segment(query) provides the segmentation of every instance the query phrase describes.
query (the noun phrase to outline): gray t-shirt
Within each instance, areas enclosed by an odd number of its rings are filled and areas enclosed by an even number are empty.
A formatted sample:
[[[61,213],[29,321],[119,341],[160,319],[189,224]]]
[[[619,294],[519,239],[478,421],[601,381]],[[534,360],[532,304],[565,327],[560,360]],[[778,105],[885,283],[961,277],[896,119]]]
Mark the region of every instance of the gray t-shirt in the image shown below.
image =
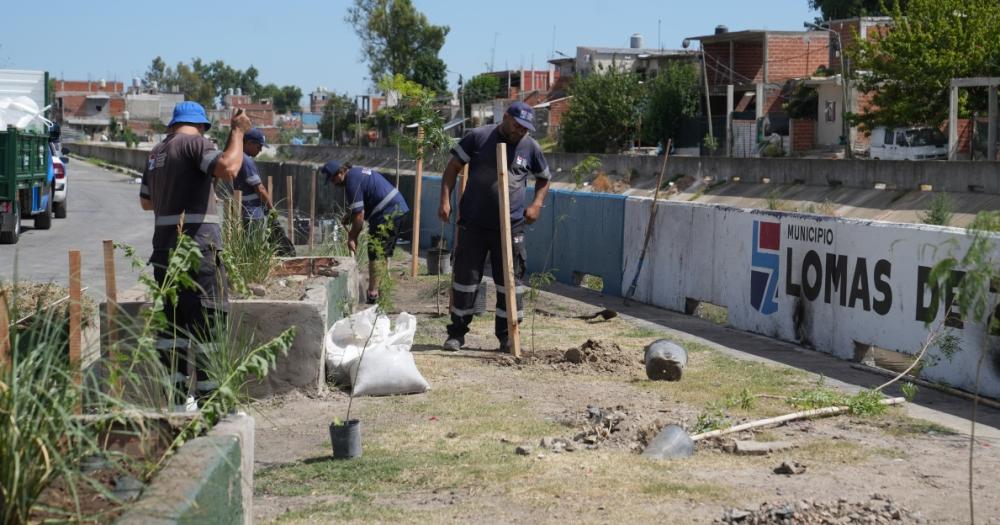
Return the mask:
[[[185,234],[193,238],[204,248],[210,243],[221,249],[221,221],[216,209],[212,172],[220,152],[211,141],[199,135],[175,134],[169,135],[151,150],[143,175],[140,190],[140,196],[152,200],[156,223],[153,239],[153,250],[168,250],[176,247],[177,227],[183,218]]]

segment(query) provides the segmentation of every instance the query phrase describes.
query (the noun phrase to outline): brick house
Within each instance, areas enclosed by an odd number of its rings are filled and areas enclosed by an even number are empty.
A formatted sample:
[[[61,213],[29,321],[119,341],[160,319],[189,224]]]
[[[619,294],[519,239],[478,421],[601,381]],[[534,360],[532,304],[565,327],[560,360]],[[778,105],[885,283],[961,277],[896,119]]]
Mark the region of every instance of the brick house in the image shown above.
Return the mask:
[[[111,119],[121,120],[126,109],[123,83],[114,81],[110,82],[104,80],[90,81],[55,80],[55,95],[53,112],[54,120],[65,126],[75,127],[94,138],[109,133]]]

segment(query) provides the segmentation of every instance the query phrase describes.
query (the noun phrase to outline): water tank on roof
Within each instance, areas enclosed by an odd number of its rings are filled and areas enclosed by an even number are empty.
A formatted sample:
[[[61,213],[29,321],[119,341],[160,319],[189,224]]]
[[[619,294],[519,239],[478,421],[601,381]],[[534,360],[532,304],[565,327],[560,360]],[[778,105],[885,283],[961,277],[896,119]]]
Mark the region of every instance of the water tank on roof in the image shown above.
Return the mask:
[[[102,89],[106,88],[106,80],[104,79],[100,79],[99,81],[99,85]]]
[[[235,91],[234,88],[227,88],[227,95],[231,96],[234,95]]]
[[[242,96],[242,88],[238,88],[240,87],[236,88],[236,95],[241,96]]]
[[[136,88],[140,87],[140,79],[137,77],[133,77],[132,81],[132,85],[135,89]]]
[[[640,33],[634,33],[630,38],[630,48],[635,49],[639,49],[643,48],[643,35]]]
[[[715,34],[718,35],[728,33],[728,27],[724,25],[717,25],[715,29]]]

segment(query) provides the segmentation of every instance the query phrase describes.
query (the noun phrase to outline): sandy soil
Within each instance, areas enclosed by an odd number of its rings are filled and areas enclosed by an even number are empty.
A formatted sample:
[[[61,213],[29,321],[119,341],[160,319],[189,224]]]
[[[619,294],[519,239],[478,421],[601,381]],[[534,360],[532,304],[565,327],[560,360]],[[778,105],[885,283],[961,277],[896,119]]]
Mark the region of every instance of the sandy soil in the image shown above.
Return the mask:
[[[789,442],[794,448],[761,456],[728,454],[725,439],[701,445],[693,458],[657,462],[637,455],[659,426],[672,422],[693,429],[706,414],[721,414],[731,423],[795,411],[777,397],[814,387],[817,378],[803,372],[734,360],[707,348],[687,345],[690,360],[680,383],[649,382],[643,374],[642,348],[660,335],[617,318],[603,322],[575,318],[594,313],[594,307],[545,293],[538,298],[533,346],[530,315],[523,325],[525,357],[518,361],[496,351],[491,315],[475,321],[465,350],[450,354],[437,349],[445,337],[447,295],[438,294],[435,277],[399,280],[396,308],[418,314],[418,332],[413,350],[418,367],[433,387],[426,395],[355,399],[352,412],[362,419],[366,456],[347,462],[331,461],[327,425],[345,413],[349,397],[336,389],[318,399],[295,395],[257,403],[255,521],[288,523],[369,522],[560,522],[591,523],[628,520],[638,522],[711,523],[738,509],[757,509],[763,504],[827,503],[849,507],[855,522],[847,514],[829,523],[968,523],[968,438],[907,417],[897,409],[879,417],[846,416],[793,423],[734,438]],[[1000,443],[982,439],[975,444],[976,515],[981,523],[1000,523]],[[865,511],[873,495],[906,510],[896,522]],[[772,396],[745,410],[723,401],[747,389]],[[596,357],[576,363],[565,360],[567,350],[584,346]],[[783,461],[802,463],[806,471],[796,475],[774,474]],[[520,456],[518,446],[532,448]]]

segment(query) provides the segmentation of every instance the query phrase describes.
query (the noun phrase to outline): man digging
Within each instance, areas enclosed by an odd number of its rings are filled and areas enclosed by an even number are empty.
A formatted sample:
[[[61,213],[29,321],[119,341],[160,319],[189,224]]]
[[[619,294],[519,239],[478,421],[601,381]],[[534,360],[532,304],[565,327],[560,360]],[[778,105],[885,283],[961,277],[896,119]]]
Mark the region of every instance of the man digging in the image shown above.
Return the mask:
[[[534,130],[532,107],[516,101],[506,111],[500,124],[479,127],[469,132],[451,151],[452,157],[443,174],[438,215],[442,221],[448,222],[451,214],[451,195],[459,173],[467,163],[469,170],[467,185],[460,204],[460,241],[455,248],[453,272],[451,323],[447,328],[448,337],[443,346],[445,350],[456,351],[462,348],[474,314],[475,297],[488,255],[497,292],[495,331],[500,351],[508,351],[507,315],[516,315],[519,320],[523,317],[522,296],[525,289],[522,283],[526,268],[526,253],[524,226],[537,220],[547,193],[550,174],[540,146],[527,132]],[[515,283],[504,283],[500,231],[496,146],[501,143],[506,143],[509,175],[508,189]],[[536,178],[534,200],[525,208],[526,183],[529,174]],[[505,294],[511,291],[516,294],[517,312],[506,312]]]

